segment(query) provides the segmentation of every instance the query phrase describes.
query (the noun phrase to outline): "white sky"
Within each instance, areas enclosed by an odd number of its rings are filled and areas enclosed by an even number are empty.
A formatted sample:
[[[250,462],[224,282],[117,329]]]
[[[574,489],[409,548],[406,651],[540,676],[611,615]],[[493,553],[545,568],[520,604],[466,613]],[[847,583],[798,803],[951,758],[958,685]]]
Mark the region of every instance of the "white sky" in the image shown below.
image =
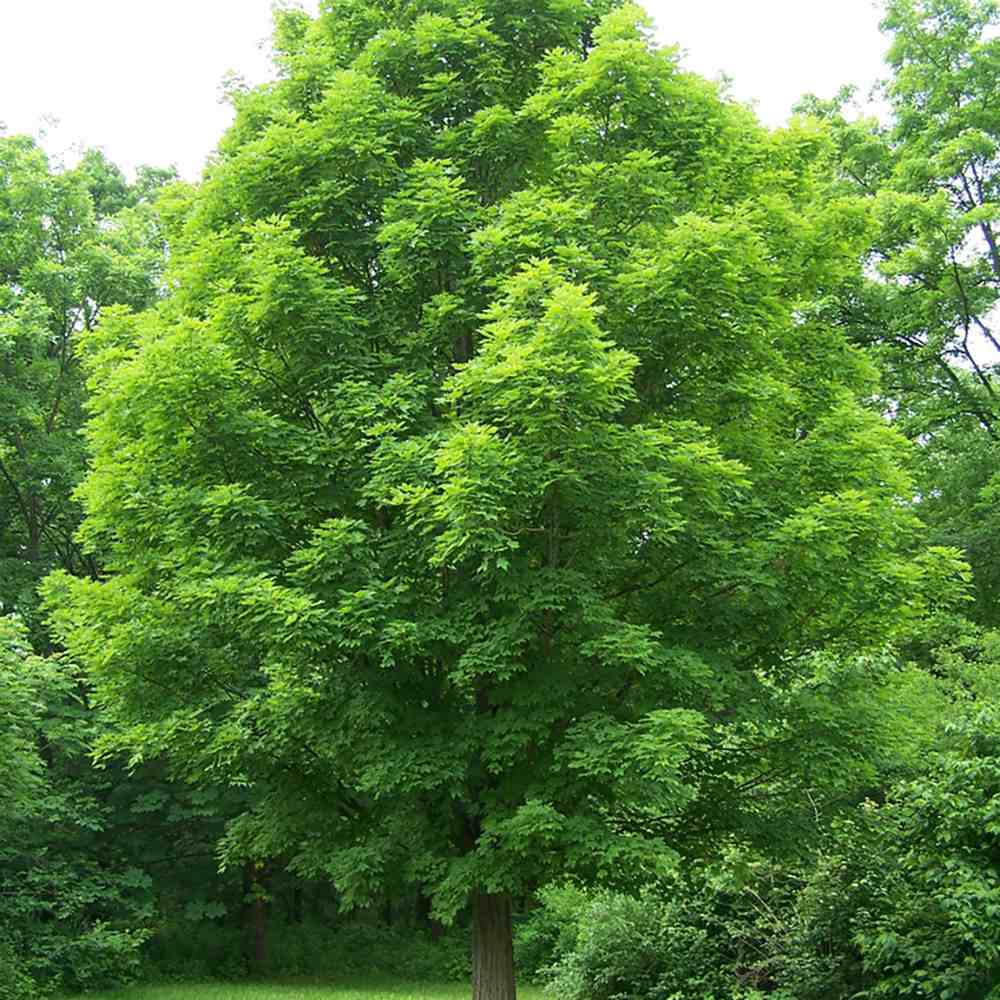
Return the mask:
[[[11,132],[47,130],[46,147],[71,159],[74,145],[97,145],[128,171],[140,163],[177,164],[184,176],[194,179],[231,118],[229,108],[219,102],[221,79],[232,70],[254,83],[269,78],[266,45],[270,21],[270,0],[13,0],[0,0],[0,121]],[[881,57],[886,43],[877,30],[878,15],[870,0],[648,0],[645,5],[656,21],[661,42],[679,44],[688,54],[685,65],[712,78],[722,71],[734,79],[734,92],[740,99],[757,101],[759,113],[768,124],[781,124],[795,100],[807,91],[830,97],[846,81],[859,84],[863,94],[883,72]],[[300,6],[315,9],[316,0],[300,0]],[[47,118],[56,118],[58,126],[45,125]]]

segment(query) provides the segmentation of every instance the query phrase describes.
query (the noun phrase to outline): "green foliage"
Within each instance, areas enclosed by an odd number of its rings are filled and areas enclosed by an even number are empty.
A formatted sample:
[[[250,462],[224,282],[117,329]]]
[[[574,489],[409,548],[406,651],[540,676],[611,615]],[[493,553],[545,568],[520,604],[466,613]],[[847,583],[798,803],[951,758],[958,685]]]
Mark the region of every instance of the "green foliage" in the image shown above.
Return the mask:
[[[775,946],[787,944],[782,921],[791,908],[798,886],[794,873],[744,849],[730,848],[712,865],[695,865],[634,895],[606,891],[550,890],[543,894],[542,905],[517,932],[527,946],[527,955],[537,955],[538,976],[551,995],[586,1000],[621,998],[636,1000],[730,1000],[768,995],[785,996],[775,973],[781,959]],[[533,950],[548,942],[548,953]]]
[[[139,968],[139,949],[146,937],[145,876],[125,865],[122,853],[95,847],[106,816],[93,785],[69,776],[70,768],[87,770],[85,747],[90,723],[76,696],[77,680],[60,662],[31,654],[26,629],[12,618],[0,618],[0,747],[5,765],[5,779],[0,796],[0,948],[9,955],[10,990],[44,987],[86,988],[120,984],[134,978]]]
[[[685,918],[682,907],[647,895],[642,897],[599,895],[589,905],[582,918],[577,947],[557,964],[552,985],[553,992],[573,1000],[664,1000],[668,998],[722,996],[731,981],[730,970],[717,940]]]
[[[521,917],[515,925],[514,942],[515,958],[519,979],[530,982],[545,982],[550,973],[550,967],[576,948],[582,918],[590,903],[590,895],[584,888],[570,884],[555,884],[543,888],[538,894],[537,906]]]
[[[144,950],[143,979],[153,982],[218,979],[223,980],[239,980],[250,975],[246,952],[245,932],[240,928],[207,921],[181,921],[160,925]]]
[[[893,115],[886,126],[873,120],[847,121],[838,102],[807,102],[803,108],[827,119],[837,144],[837,165],[846,189],[869,205],[873,228],[866,279],[856,280],[832,306],[857,343],[867,345],[884,371],[883,400],[899,428],[921,443],[918,481],[922,512],[938,541],[963,547],[973,567],[977,598],[971,613],[979,622],[995,623],[998,606],[991,485],[999,428],[997,368],[1000,340],[994,327],[1000,288],[1000,256],[995,228],[1000,190],[1000,125],[995,96],[1000,70],[1000,11],[992,0],[887,0],[882,25],[891,40],[888,57],[892,75],[883,92]]]
[[[269,929],[268,958],[264,974],[276,977],[315,977],[339,980],[345,977],[392,977],[398,980],[447,982],[467,980],[469,973],[469,944],[467,934],[454,930],[438,940],[410,927],[386,927],[372,924],[354,923],[327,926],[314,922],[295,924],[274,922]],[[160,927],[145,950],[144,978],[154,980],[242,979],[250,975],[245,951],[245,932],[236,927],[212,922],[185,922]]]
[[[840,821],[813,865],[802,869],[802,886],[762,911],[768,934],[762,934],[772,980],[798,1000],[831,1000],[858,995],[889,998],[937,997],[986,998],[1000,983],[1000,949],[995,920],[1000,892],[995,831],[998,793],[998,733],[996,707],[982,707],[947,727],[953,747],[932,757],[922,777],[897,785],[883,804],[866,803],[851,818]]]
[[[395,10],[347,1],[327,4],[315,22],[294,13],[278,18],[283,77],[270,87],[234,96],[238,117],[201,189],[175,188],[164,203],[172,295],[151,310],[108,309],[85,337],[93,416],[87,431],[94,464],[78,495],[87,515],[78,538],[108,569],[99,579],[50,578],[47,603],[59,638],[86,667],[114,727],[100,738],[102,759],[165,760],[173,778],[246,794],[220,845],[225,865],[281,858],[296,875],[333,881],[344,909],[372,904],[388,880],[419,887],[448,922],[479,896],[517,898],[567,874],[631,887],[660,876],[731,829],[763,829],[783,814],[817,816],[814,789],[830,789],[823,814],[849,804],[889,766],[872,747],[897,707],[881,650],[957,597],[965,569],[954,551],[923,548],[906,441],[871,408],[877,373],[829,317],[826,303],[857,283],[871,220],[830,174],[831,135],[806,122],[772,134],[653,44],[641,10],[556,0],[511,12],[508,4],[416,3]]]
[[[89,151],[75,170],[54,171],[36,143],[26,136],[0,137],[0,473],[0,613],[16,610],[31,624],[36,642],[43,639],[35,614],[35,586],[54,565],[75,573],[96,573],[95,555],[84,555],[73,538],[81,513],[71,494],[84,471],[84,448],[81,438],[85,393],[76,347],[79,334],[94,325],[104,307],[117,302],[139,308],[151,303],[158,291],[164,256],[162,234],[148,199],[170,174],[146,169],[139,184],[129,187],[120,171],[97,151]]]
[[[41,995],[38,985],[26,969],[24,961],[15,951],[14,947],[5,940],[0,939],[0,1000],[35,1000]]]
[[[310,980],[297,980],[290,982],[242,982],[238,984],[207,982],[150,985],[130,988],[127,992],[113,991],[89,994],[93,1000],[182,1000],[231,1000],[235,994],[246,1000],[462,1000],[469,993],[467,984],[366,977],[358,979],[342,979],[333,983]],[[544,1000],[540,990],[527,988],[520,992],[533,1000]]]
[[[1000,783],[1000,727],[995,709],[985,709],[955,727],[956,749],[944,754],[926,779],[899,787],[879,816],[880,833],[895,864],[880,888],[886,900],[857,934],[867,973],[874,979],[873,996],[896,997],[911,996],[914,981],[929,995],[960,997],[985,996],[1000,983],[1000,943],[995,918],[1000,910],[996,812]]]

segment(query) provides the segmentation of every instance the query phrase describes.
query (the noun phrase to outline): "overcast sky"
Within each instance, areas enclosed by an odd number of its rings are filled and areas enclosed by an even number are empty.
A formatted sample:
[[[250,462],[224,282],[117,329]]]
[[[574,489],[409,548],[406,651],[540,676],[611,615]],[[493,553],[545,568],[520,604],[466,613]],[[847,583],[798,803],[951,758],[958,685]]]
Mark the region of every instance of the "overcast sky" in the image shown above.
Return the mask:
[[[0,120],[9,132],[47,130],[46,147],[71,156],[74,145],[101,145],[111,158],[130,171],[138,163],[177,164],[184,176],[194,179],[231,118],[229,108],[219,102],[220,82],[232,70],[254,83],[269,78],[267,51],[271,0],[27,0],[0,0]],[[804,91],[830,97],[843,82],[858,83],[865,92],[882,73],[881,57],[886,44],[877,29],[878,16],[871,0],[651,0],[644,5],[654,17],[662,42],[680,45],[687,53],[686,65],[712,78],[722,71],[734,79],[734,91],[741,99],[757,101],[760,116],[772,126],[784,122],[790,107]],[[300,5],[315,10],[316,0],[300,0]]]

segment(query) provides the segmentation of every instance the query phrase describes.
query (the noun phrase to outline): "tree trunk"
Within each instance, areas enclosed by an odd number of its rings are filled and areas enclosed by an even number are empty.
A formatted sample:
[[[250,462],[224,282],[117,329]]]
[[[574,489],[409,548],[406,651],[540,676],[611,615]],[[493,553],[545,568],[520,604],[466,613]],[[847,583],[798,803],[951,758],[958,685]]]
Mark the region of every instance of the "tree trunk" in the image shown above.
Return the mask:
[[[428,930],[433,941],[437,941],[443,936],[444,926],[431,915],[432,908],[430,896],[426,895],[422,886],[418,889],[415,904],[415,910],[417,925]]]
[[[505,894],[489,894],[476,892],[472,899],[473,917],[473,1000],[515,1000],[516,994],[513,952],[510,896]]]
[[[256,975],[263,975],[267,967],[267,933],[268,929],[266,891],[267,872],[265,867],[248,862],[244,868],[245,925],[247,936],[247,958],[251,971]]]
[[[267,966],[267,917],[266,902],[262,896],[258,896],[253,902],[253,945],[252,962],[255,972],[259,975],[265,973]]]

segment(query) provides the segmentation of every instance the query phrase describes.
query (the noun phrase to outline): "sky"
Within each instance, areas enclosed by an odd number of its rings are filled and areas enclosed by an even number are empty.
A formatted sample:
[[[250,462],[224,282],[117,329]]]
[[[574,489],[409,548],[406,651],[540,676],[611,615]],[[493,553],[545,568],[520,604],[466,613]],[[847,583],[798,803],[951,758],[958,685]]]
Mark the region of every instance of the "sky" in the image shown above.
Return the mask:
[[[79,147],[98,146],[130,173],[139,164],[176,165],[184,177],[194,180],[231,119],[231,109],[220,100],[222,80],[233,71],[252,84],[271,78],[267,44],[272,0],[41,0],[0,0],[0,121],[8,132],[43,133],[48,151],[70,163]],[[780,126],[795,101],[806,91],[829,97],[845,82],[858,84],[863,94],[884,73],[881,60],[885,46],[872,0],[650,0],[645,5],[656,22],[660,42],[681,46],[687,67],[713,78],[722,72],[733,79],[733,92],[739,99],[755,101],[762,120]],[[315,10],[316,0],[299,0],[299,5]]]

